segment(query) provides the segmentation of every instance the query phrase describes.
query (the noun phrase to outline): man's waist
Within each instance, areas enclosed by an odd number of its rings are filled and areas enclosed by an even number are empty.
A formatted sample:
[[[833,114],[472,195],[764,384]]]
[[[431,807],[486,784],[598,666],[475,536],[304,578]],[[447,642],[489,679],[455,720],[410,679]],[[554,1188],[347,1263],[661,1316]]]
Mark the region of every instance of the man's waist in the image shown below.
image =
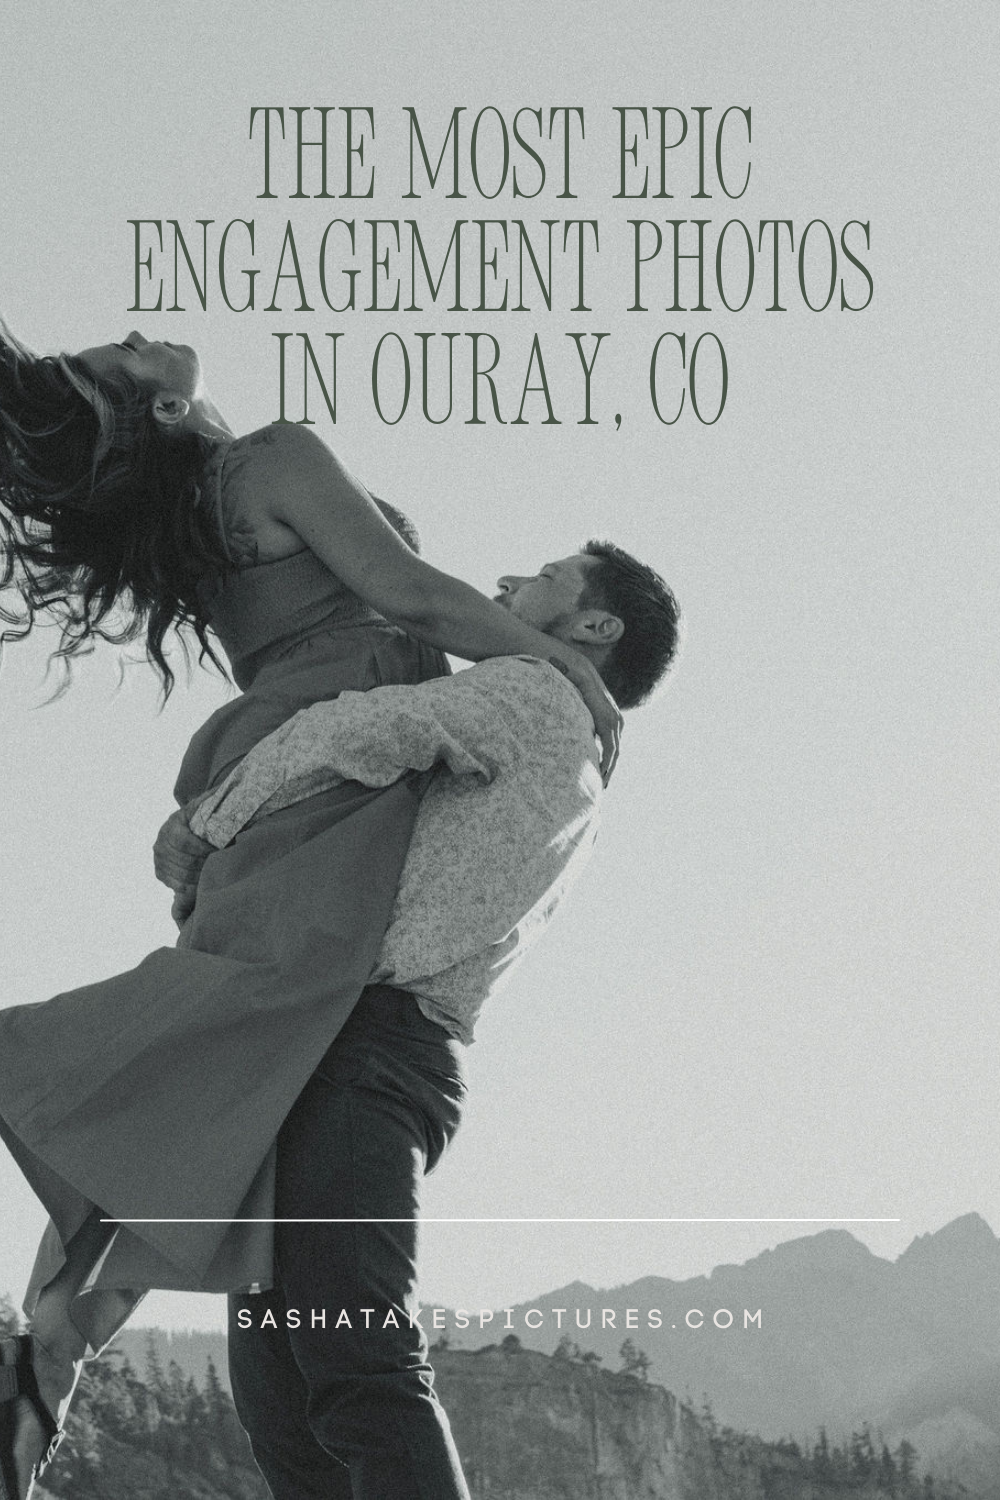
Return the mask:
[[[415,1015],[422,1016],[417,1000],[412,991],[390,984],[372,983],[364,988],[352,1012],[352,1016],[368,1016],[395,1024],[405,1024]]]
[[[465,1039],[461,1034],[462,1026],[456,1025],[448,1010],[443,1010],[421,994],[395,985],[380,983],[371,983],[363,990],[347,1024],[354,1022],[360,1026],[404,1030],[416,1037],[432,1043],[439,1043]]]

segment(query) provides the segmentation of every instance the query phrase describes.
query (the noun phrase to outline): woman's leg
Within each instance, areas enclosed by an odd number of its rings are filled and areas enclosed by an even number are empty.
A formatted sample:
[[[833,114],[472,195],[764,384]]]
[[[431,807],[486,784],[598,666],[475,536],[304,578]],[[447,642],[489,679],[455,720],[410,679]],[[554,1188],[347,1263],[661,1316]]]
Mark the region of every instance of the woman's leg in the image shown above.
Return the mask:
[[[116,1226],[101,1222],[101,1212],[95,1209],[66,1246],[66,1262],[56,1276],[41,1290],[30,1325],[33,1365],[41,1399],[60,1426],[75,1389],[88,1343],[72,1319],[71,1303],[106,1247]],[[46,1434],[30,1402],[23,1398],[18,1404],[14,1454],[20,1494],[27,1494],[34,1467],[47,1446]]]

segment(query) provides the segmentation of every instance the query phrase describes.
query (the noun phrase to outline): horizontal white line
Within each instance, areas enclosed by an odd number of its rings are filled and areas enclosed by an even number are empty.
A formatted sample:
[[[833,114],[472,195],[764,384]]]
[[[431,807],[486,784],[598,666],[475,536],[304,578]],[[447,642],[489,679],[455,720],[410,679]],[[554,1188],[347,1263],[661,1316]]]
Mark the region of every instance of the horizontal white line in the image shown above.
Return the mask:
[[[879,1217],[646,1217],[620,1218],[584,1217],[535,1218],[519,1217],[441,1218],[420,1216],[416,1218],[373,1218],[367,1217],[333,1218],[103,1218],[100,1222],[107,1224],[351,1224],[370,1223],[389,1224],[418,1222],[422,1224],[741,1224],[770,1224],[901,1223],[901,1218]]]

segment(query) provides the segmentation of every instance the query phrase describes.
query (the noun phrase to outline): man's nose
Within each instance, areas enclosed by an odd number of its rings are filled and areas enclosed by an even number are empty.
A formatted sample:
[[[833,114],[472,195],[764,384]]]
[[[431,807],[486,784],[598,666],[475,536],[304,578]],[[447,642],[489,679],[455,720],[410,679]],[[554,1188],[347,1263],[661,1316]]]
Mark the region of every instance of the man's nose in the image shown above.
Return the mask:
[[[514,575],[504,575],[497,579],[497,585],[501,592],[506,593],[515,591],[524,581],[524,579]]]
[[[132,330],[127,336],[127,341],[135,348],[145,346],[148,342],[138,331]]]

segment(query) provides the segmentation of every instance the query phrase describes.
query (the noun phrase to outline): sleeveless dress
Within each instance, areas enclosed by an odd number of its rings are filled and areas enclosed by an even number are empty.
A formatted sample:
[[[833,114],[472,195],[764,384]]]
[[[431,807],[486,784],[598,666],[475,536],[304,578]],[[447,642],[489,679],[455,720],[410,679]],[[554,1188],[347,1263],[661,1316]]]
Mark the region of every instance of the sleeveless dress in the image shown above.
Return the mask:
[[[29,1315],[40,1291],[65,1262],[64,1246],[92,1211],[122,1222],[73,1307],[73,1317],[94,1350],[104,1346],[148,1288],[227,1291],[271,1284],[274,1213],[274,1140],[284,1117],[348,1017],[373,968],[389,918],[425,777],[413,777],[381,791],[347,783],[262,819],[205,862],[195,911],[174,948],[158,949],[131,971],[42,1002],[0,1011],[0,1133],[50,1215],[24,1305]],[[299,709],[347,690],[424,680],[449,671],[443,657],[392,627],[350,592],[307,550],[267,564],[250,565],[238,532],[231,529],[228,546],[238,570],[223,576],[205,605],[243,693],[219,709],[195,735],[183,759],[175,795],[182,804],[214,785],[250,748]],[[220,452],[208,478],[223,520],[236,509],[242,465],[252,460],[243,439]]]

